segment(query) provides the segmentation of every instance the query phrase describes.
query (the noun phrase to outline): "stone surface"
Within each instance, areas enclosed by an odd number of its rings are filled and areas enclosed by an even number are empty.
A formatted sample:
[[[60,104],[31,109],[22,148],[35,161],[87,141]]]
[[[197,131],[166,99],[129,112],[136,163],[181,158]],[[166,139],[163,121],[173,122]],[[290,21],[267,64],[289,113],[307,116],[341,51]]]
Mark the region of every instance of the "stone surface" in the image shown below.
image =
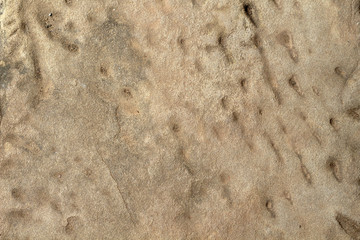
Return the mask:
[[[74,0],[0,0],[0,132],[0,239],[327,239],[360,239],[360,68],[359,64],[360,22],[360,2],[351,0],[102,0],[95,1]]]

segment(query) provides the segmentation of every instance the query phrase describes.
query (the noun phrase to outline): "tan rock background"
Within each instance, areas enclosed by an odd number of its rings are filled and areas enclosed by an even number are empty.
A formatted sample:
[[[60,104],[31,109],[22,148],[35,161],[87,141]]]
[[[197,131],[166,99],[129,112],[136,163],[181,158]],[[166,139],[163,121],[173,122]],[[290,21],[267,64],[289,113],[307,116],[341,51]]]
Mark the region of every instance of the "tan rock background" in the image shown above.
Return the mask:
[[[327,239],[360,239],[360,54],[360,2],[351,0],[97,0],[0,0],[0,105],[1,109],[0,142],[0,239]]]

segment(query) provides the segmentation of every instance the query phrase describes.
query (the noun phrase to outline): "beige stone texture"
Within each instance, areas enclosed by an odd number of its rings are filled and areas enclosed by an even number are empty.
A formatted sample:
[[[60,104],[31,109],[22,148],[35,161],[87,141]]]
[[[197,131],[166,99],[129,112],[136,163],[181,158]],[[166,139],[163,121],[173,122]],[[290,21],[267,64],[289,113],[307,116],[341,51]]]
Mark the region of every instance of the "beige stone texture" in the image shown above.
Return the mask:
[[[353,0],[0,0],[0,239],[45,239],[155,239],[174,240],[219,239],[239,240],[258,239],[312,239],[317,240],[360,239],[360,2]]]

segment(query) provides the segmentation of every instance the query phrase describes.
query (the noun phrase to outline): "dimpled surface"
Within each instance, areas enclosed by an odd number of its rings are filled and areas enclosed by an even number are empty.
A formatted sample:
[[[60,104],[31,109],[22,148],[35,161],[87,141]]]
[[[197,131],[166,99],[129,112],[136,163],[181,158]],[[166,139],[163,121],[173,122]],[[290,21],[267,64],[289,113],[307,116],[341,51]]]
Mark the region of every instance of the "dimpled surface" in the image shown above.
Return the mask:
[[[287,239],[360,239],[360,15],[360,2],[356,0],[221,0],[0,0],[0,239]]]

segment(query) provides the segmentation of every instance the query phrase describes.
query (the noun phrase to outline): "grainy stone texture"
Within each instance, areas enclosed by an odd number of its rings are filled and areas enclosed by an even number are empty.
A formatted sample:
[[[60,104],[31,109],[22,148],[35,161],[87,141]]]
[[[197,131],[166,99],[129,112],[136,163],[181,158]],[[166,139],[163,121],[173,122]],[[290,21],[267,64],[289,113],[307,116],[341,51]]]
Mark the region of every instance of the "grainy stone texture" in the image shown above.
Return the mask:
[[[58,0],[0,0],[0,225],[0,239],[327,239],[360,239],[360,15],[360,2],[355,0]]]

